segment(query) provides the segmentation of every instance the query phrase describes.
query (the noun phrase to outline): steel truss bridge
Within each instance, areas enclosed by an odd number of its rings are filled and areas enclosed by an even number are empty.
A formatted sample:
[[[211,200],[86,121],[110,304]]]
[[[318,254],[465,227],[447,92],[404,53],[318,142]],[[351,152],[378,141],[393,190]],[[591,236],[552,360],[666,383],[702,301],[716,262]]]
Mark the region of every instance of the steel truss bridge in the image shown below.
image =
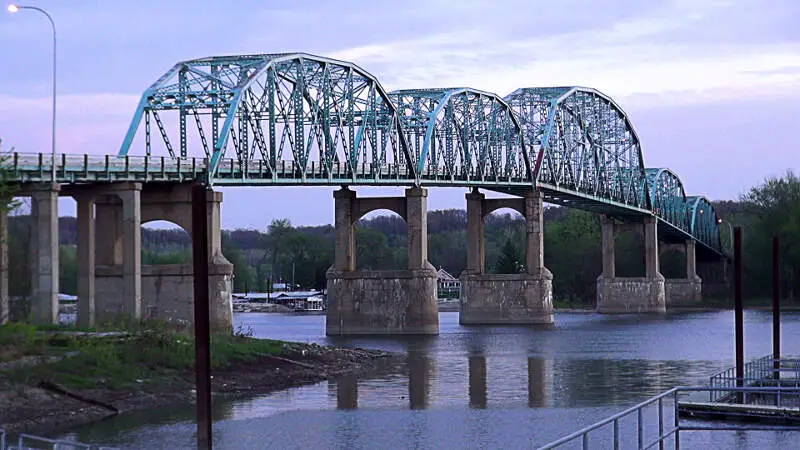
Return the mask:
[[[466,87],[386,91],[374,76],[352,63],[301,53],[211,57],[179,62],[144,91],[117,156],[59,155],[53,163],[49,155],[12,154],[4,163],[11,178],[22,182],[51,181],[52,164],[56,164],[56,182],[69,183],[124,181],[161,182],[203,181],[216,186],[306,185],[445,186],[471,187],[518,195],[534,187],[541,190],[548,202],[610,215],[625,220],[645,216],[658,217],[660,238],[678,243],[693,238],[707,255],[729,255],[722,245],[719,220],[711,203],[702,196],[688,196],[679,177],[669,169],[645,167],[640,139],[624,111],[611,98],[593,89],[580,87],[520,88],[505,97]]]

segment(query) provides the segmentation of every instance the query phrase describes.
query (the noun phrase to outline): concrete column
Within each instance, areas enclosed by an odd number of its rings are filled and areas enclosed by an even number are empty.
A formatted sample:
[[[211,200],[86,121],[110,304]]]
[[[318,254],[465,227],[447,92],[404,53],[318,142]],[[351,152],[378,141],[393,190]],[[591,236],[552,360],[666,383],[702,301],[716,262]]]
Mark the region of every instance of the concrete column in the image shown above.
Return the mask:
[[[469,273],[478,274],[484,273],[485,249],[485,240],[483,214],[483,207],[484,195],[476,190],[466,194],[467,212],[467,269]]]
[[[33,253],[35,262],[31,310],[31,317],[34,324],[57,324],[59,317],[58,304],[59,280],[58,198],[59,198],[60,185],[49,185],[44,188],[38,189],[32,192],[32,209],[33,231],[32,235]]]
[[[222,192],[208,191],[207,195],[208,213],[208,226],[209,234],[208,238],[209,242],[208,254],[211,256],[217,255],[222,253],[221,244],[221,214]]]
[[[427,190],[423,188],[414,187],[406,189],[407,215],[406,219],[408,227],[408,268],[412,270],[426,269],[427,257]]]
[[[131,184],[129,189],[117,192],[122,202],[123,222],[122,220],[123,240],[123,314],[128,315],[134,319],[140,319],[142,311],[141,302],[141,184]]]
[[[613,218],[603,216],[601,220],[602,228],[602,233],[601,237],[602,241],[602,262],[603,272],[602,276],[609,279],[615,277],[615,223]]]
[[[356,193],[346,188],[343,188],[334,192],[335,206],[335,239],[334,262],[334,269],[338,271],[354,271],[356,267],[356,256],[353,210],[353,204],[356,199]]]
[[[526,223],[526,237],[527,241],[526,254],[526,261],[527,273],[532,274],[539,274],[544,266],[543,253],[543,194],[539,191],[534,190],[526,192],[524,198],[524,207]]]
[[[9,319],[10,311],[8,283],[8,272],[9,268],[8,261],[8,211],[3,208],[0,212],[0,325],[7,323]]]
[[[657,219],[654,217],[646,217],[644,220],[644,234],[645,270],[647,278],[656,278],[660,276],[658,243],[657,230]]]
[[[77,252],[78,276],[77,285],[78,309],[77,322],[79,326],[93,326],[95,322],[95,246],[94,197],[90,194],[76,195],[77,211]]]
[[[697,278],[696,261],[696,242],[691,239],[686,241],[686,245],[685,250],[686,261],[687,279],[691,280]]]

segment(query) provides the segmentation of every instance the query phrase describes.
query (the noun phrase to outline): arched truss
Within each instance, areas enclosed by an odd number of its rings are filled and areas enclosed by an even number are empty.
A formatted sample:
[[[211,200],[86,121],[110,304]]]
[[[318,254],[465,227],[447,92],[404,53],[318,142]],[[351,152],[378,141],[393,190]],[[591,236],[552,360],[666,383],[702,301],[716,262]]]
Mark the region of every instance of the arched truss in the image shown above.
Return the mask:
[[[526,140],[533,148],[532,152],[535,159],[534,172],[539,182],[650,210],[643,159],[639,138],[624,112],[613,100],[593,89],[577,87],[553,87],[549,88],[521,88],[504,97],[520,117]]]
[[[411,153],[417,162],[417,173],[424,179],[468,180],[473,179],[519,181],[533,183],[530,159],[525,145],[521,126],[508,104],[501,98],[494,94],[467,88],[421,89],[392,91],[389,95],[397,107],[399,115]]]
[[[145,91],[119,153],[126,156],[143,117],[145,122],[145,146],[147,155],[152,154],[153,140],[159,140],[170,157],[187,157],[190,148],[201,148],[210,162],[208,177],[213,178],[223,157],[236,159],[238,163],[250,167],[254,161],[268,174],[276,172],[278,161],[290,159],[293,171],[304,177],[314,160],[323,173],[342,168],[347,172],[376,171],[387,165],[404,166],[413,177],[415,168],[409,156],[395,108],[386,93],[374,77],[354,64],[301,53],[214,57],[185,61],[177,64]],[[178,122],[177,127],[164,126],[167,115]],[[171,138],[180,143],[177,152],[171,143]],[[152,122],[158,130],[155,135]]]
[[[668,222],[677,228],[689,233],[691,224],[688,208],[688,203],[683,185],[677,175],[668,169],[662,168],[647,168],[646,173],[648,184],[648,188],[653,213],[657,216]]]
[[[693,237],[708,247],[717,251],[723,253],[720,233],[719,229],[720,221],[713,206],[705,197],[695,196],[691,196],[687,198],[690,221],[690,232]]]

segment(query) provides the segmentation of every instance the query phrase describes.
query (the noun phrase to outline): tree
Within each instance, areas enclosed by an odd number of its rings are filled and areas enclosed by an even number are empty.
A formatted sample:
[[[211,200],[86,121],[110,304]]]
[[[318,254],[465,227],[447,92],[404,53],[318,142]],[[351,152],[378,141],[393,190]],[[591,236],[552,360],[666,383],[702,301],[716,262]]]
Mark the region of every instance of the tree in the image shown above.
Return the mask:
[[[9,159],[8,155],[2,153],[2,139],[0,139],[0,211],[8,213],[19,205],[18,202],[15,202],[14,197],[18,189],[15,183],[12,182],[8,173],[7,166]],[[14,148],[10,150],[13,152]]]
[[[763,295],[768,295],[771,266],[770,264],[771,242],[772,236],[778,236],[781,242],[782,290],[787,298],[796,299],[800,293],[800,178],[790,170],[782,177],[772,177],[767,179],[760,185],[752,188],[741,200],[747,205],[750,217],[741,217],[740,222],[748,226],[745,232],[745,252],[748,256],[745,262],[745,268],[748,275],[748,284],[753,284]]]
[[[501,251],[500,255],[495,266],[495,273],[508,274],[519,273],[524,270],[524,265],[519,251],[514,244],[511,239],[506,239]]]

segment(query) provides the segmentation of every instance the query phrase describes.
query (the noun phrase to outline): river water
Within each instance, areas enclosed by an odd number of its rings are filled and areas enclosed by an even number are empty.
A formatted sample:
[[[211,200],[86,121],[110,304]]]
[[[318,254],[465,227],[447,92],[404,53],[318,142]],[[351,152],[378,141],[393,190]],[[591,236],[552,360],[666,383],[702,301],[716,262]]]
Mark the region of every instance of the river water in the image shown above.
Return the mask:
[[[223,449],[484,448],[530,448],[559,438],[674,386],[707,384],[709,374],[734,364],[733,311],[653,315],[603,315],[588,313],[555,313],[556,326],[545,328],[513,327],[460,327],[457,312],[441,312],[439,337],[329,338],[324,335],[324,315],[236,314],[235,324],[252,329],[256,337],[390,350],[409,354],[408,364],[403,373],[362,379],[347,377],[249,399],[215,404],[214,448]],[[131,413],[75,429],[67,438],[129,448],[195,448],[194,407],[182,408]],[[682,448],[798,448],[800,432],[754,431],[682,432]],[[747,360],[771,353],[771,312],[745,311],[745,348]],[[783,354],[800,355],[800,313],[792,312],[782,315]],[[592,437],[598,448],[606,448],[609,430]],[[620,425],[624,435],[632,439],[636,418]],[[645,418],[645,424],[656,424],[654,411]]]

